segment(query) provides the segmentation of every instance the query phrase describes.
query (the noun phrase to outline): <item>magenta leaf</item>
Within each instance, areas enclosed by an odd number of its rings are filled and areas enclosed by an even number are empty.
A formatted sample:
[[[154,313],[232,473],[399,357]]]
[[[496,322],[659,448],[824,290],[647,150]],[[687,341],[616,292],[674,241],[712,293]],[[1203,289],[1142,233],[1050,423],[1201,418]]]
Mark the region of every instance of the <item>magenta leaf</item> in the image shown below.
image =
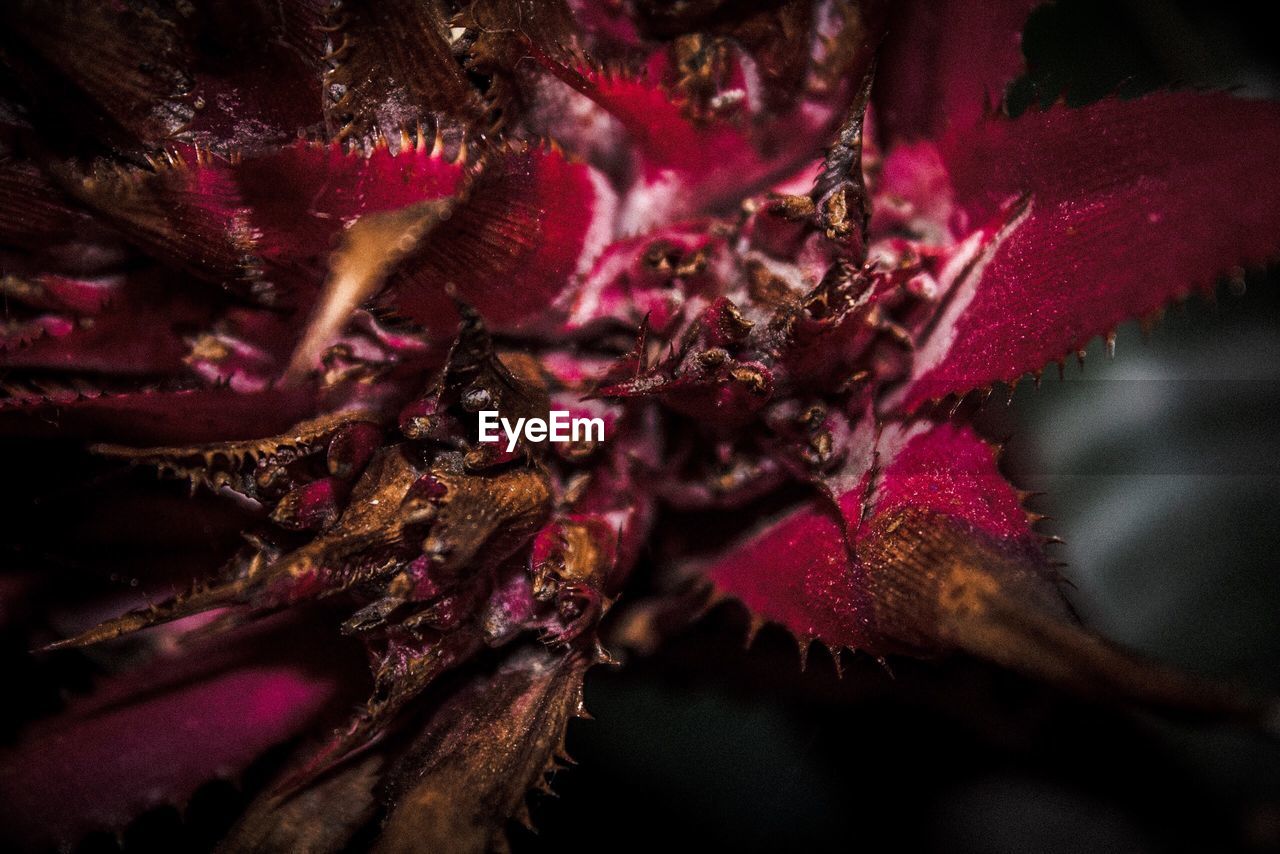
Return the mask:
[[[40,325],[40,332],[21,342],[0,341],[0,366],[8,368],[69,369],[122,376],[133,375],[154,376],[181,372],[189,346],[184,340],[185,331],[208,323],[211,313],[210,307],[181,288],[173,288],[170,280],[146,275],[137,275],[127,279],[92,284],[47,275],[32,282],[33,300],[68,309],[67,313],[42,314],[32,320]],[[139,326],[149,330],[149,335],[137,335]]]
[[[604,179],[589,166],[571,161],[557,150],[531,147],[486,161],[472,191],[391,278],[392,300],[397,310],[446,337],[455,329],[458,315],[444,286],[454,284],[459,298],[471,305],[495,330],[535,329],[566,306],[580,279],[611,236],[616,199]]]
[[[951,261],[964,269],[945,298],[939,319],[918,347],[910,384],[899,397],[903,408],[1017,377],[1073,353],[1126,319],[1143,317],[1196,290],[1212,289],[1218,278],[1239,267],[1265,263],[1280,249],[1280,176],[1271,165],[1269,152],[1280,144],[1280,110],[1273,103],[1238,99],[1222,94],[1158,93],[1132,101],[1109,100],[1078,109],[1055,108],[1011,120],[993,119],[947,137],[940,145],[957,206],[953,222],[959,237],[980,226],[987,232],[977,243],[961,243]]]
[[[87,171],[66,163],[54,170],[67,192],[82,204],[96,212],[118,229],[127,241],[196,281],[204,281],[265,302],[272,298],[272,289],[262,276],[261,263],[238,189],[225,162],[191,146],[176,146],[152,160],[152,169],[134,169],[98,161]]]
[[[195,114],[179,135],[183,138],[219,152],[254,150],[265,145],[289,143],[304,131],[315,131],[323,125],[321,79],[326,34],[325,4],[319,0],[240,0],[236,2],[200,4],[186,24],[189,39],[205,44],[192,68],[194,83],[190,97]]]
[[[965,652],[1083,693],[1104,697],[1122,697],[1154,707],[1255,722],[1269,713],[1245,693],[1202,682],[1124,651],[1077,625],[1057,587],[1057,579],[1016,493],[998,472],[996,451],[967,428],[919,423],[907,427],[887,426],[876,444],[880,471],[868,470],[835,501],[840,513],[825,505],[799,510],[716,559],[707,570],[717,594],[739,599],[752,611],[753,627],[766,620],[782,624],[800,640],[802,655],[813,639],[833,650],[850,647],[881,655],[903,652],[921,656]]]
[[[1023,68],[1021,37],[1029,12],[1044,0],[994,0],[975,4],[966,0],[945,0],[941,2],[893,2],[887,27],[890,34],[876,67],[875,117],[886,139],[909,141],[942,135],[948,128],[965,129],[1001,104],[1005,88]]]
[[[719,591],[741,600],[758,617],[781,624],[802,640],[816,638],[832,648],[849,647],[882,652],[897,641],[895,624],[879,609],[874,566],[860,556],[880,538],[880,523],[911,511],[941,516],[1013,553],[1038,561],[1038,541],[1013,489],[997,470],[996,450],[965,428],[921,423],[908,427],[888,426],[876,442],[876,468],[872,467],[871,443],[864,440],[865,450],[849,461],[848,489],[835,497],[839,510],[816,502],[785,517],[714,562],[705,572]]]
[[[231,166],[239,192],[251,212],[249,220],[259,234],[258,241],[264,257],[288,269],[299,266],[313,274],[324,269],[327,254],[335,247],[336,235],[362,215],[393,210],[452,195],[462,187],[464,165],[458,157],[445,157],[441,141],[417,135],[399,140],[400,150],[394,155],[384,142],[368,154],[345,150],[342,145],[298,142],[269,154],[246,158]]]
[[[232,638],[213,638],[142,667],[104,680],[91,696],[72,700],[60,715],[31,727],[16,745],[0,754],[0,809],[7,832],[29,846],[70,844],[92,829],[119,830],[145,809],[166,805],[182,807],[198,786],[217,777],[233,777],[266,749],[288,739],[315,723],[319,712],[339,695],[342,673],[328,652],[329,664],[306,658],[305,634],[296,626],[260,624]]]
[[[1019,492],[1000,474],[998,448],[930,403],[1039,370],[1125,322],[1274,254],[1280,234],[1279,107],[1220,95],[1179,93],[1007,116],[1003,93],[1024,66],[1019,36],[1032,0],[978,2],[468,0],[240,0],[230,3],[15,1],[0,43],[0,419],[28,508],[8,519],[21,576],[0,591],[13,630],[58,631],[36,655],[93,647],[103,663],[150,650],[0,753],[0,815],[21,845],[66,845],[160,805],[184,806],[205,780],[237,776],[267,749],[308,734],[223,845],[227,849],[492,849],[554,764],[589,665],[611,658],[602,643],[648,649],[709,602],[732,598],[802,641],[882,656],[968,654],[1086,693],[1258,720],[1259,706],[1137,660],[1077,625]],[[586,435],[545,435],[565,413],[587,423]],[[363,651],[359,677],[346,672],[344,651]],[[156,488],[131,468],[179,481]]]

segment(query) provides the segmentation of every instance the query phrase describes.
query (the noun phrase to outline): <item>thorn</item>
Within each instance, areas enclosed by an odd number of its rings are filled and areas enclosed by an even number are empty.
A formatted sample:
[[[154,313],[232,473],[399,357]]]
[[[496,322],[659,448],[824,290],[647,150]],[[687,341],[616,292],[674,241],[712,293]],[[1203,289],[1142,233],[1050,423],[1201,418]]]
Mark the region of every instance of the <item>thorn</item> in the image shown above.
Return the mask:
[[[843,671],[842,650],[838,647],[828,646],[824,645],[831,657],[835,672],[838,680],[843,679]]]
[[[800,660],[800,669],[802,673],[806,670],[810,647],[813,639],[807,638],[803,640],[798,637],[795,638],[797,644]]]
[[[593,651],[593,662],[597,664],[613,667],[617,667],[621,665],[622,661],[616,657],[596,639],[595,648]]]

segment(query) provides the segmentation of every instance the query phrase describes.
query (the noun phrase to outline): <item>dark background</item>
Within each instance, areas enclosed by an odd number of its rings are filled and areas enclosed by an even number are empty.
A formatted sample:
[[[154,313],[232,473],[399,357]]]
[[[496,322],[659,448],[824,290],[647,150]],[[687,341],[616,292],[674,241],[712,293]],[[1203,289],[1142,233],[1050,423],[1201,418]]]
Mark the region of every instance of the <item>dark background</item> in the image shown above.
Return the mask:
[[[837,680],[828,657],[817,649],[800,675],[794,642],[768,629],[744,656],[741,615],[725,607],[651,659],[589,674],[585,698],[595,721],[572,723],[567,747],[580,765],[555,777],[558,799],[537,799],[533,813],[540,834],[517,833],[518,851],[697,845],[753,850],[792,848],[959,852],[1280,851],[1280,744],[1238,730],[1177,725],[1122,709],[1086,704],[975,661],[892,662],[892,677],[866,657],[845,657],[845,679]],[[1032,506],[1053,518],[1041,530],[1063,537],[1073,600],[1088,622],[1115,639],[1187,668],[1280,690],[1280,525],[1280,308],[1274,272],[1251,271],[1242,295],[1223,284],[1215,306],[1198,299],[1171,311],[1145,344],[1136,323],[1121,328],[1113,362],[1096,341],[1082,372],[1071,365],[1064,382],[1023,383],[1007,410],[999,393],[982,416],[997,436],[1011,436],[1006,468],[1020,486],[1048,492]],[[1032,71],[1010,90],[1011,110],[1064,95],[1072,104],[1172,85],[1231,87],[1253,97],[1280,97],[1277,29],[1263,3],[1063,0],[1033,15],[1023,40]]]

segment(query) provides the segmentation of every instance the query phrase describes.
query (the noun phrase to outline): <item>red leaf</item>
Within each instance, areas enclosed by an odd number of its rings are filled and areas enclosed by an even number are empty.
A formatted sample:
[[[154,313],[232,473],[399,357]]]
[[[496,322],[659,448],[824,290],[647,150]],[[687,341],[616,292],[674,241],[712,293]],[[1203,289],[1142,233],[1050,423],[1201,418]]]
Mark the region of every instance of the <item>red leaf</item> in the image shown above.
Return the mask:
[[[188,36],[202,45],[193,66],[194,86],[190,100],[195,108],[191,122],[181,131],[181,136],[204,147],[220,151],[250,149],[261,145],[289,143],[305,129],[317,129],[323,124],[321,80],[327,33],[324,0],[245,0],[233,3],[200,4],[188,25],[198,31]]]
[[[201,106],[181,137],[213,150],[284,143],[297,138],[300,131],[318,126],[322,121],[320,74],[290,61],[288,53],[277,48],[274,52],[239,58],[233,67],[198,72],[192,100]]]
[[[87,174],[66,163],[57,168],[65,190],[111,223],[132,243],[168,265],[195,278],[266,300],[271,296],[269,285],[261,280],[261,271],[252,234],[245,224],[246,213],[227,163],[188,146],[177,146],[154,160],[152,170],[125,168],[99,161]]]
[[[850,462],[849,488],[836,498],[841,516],[830,507],[816,504],[785,517],[712,564],[706,572],[719,590],[741,600],[756,616],[782,624],[802,639],[816,638],[833,647],[850,647],[881,651],[898,641],[896,627],[888,624],[871,575],[876,569],[857,557],[880,537],[880,522],[910,510],[948,518],[978,538],[993,541],[1010,552],[1037,560],[1038,543],[1016,494],[996,469],[996,451],[966,428],[921,424],[910,428],[889,426],[877,442],[881,472],[872,473],[871,441],[863,437],[864,451]],[[860,525],[865,497],[872,491],[871,505]],[[841,528],[849,530],[853,555],[846,546]]]
[[[459,319],[444,286],[454,283],[461,299],[474,307],[491,328],[501,331],[533,327],[554,308],[567,309],[567,297],[612,234],[615,198],[601,177],[591,167],[570,161],[557,151],[532,148],[487,163],[470,196],[424,240],[421,249],[403,263],[401,272],[391,277],[395,308],[447,338]]]
[[[713,223],[707,219],[674,224],[654,231],[612,242],[596,258],[576,294],[564,327],[566,333],[594,331],[610,322],[635,330],[647,317],[651,329],[665,333],[684,305],[688,294],[717,292],[721,285],[715,280],[714,263],[704,263],[706,255],[715,259],[724,248],[724,241],[713,233]]]
[[[966,128],[976,123],[988,107],[1000,105],[1005,87],[1022,69],[1021,34],[1029,12],[1044,0],[998,0],[976,3],[965,0],[944,0],[940,2],[906,2],[893,4],[888,38],[877,67],[874,94],[877,120],[887,140],[910,140],[938,136],[947,128]]]
[[[428,138],[403,146],[397,156],[381,144],[367,157],[357,152],[347,153],[338,143],[326,145],[300,142],[269,155],[245,159],[232,167],[240,192],[251,213],[251,223],[258,232],[262,255],[276,263],[317,265],[322,270],[325,256],[333,247],[334,235],[362,215],[395,209],[452,195],[460,189],[465,174],[462,162],[445,158],[441,147]]]
[[[0,366],[7,368],[29,368],[129,375],[164,375],[183,370],[183,359],[190,349],[183,334],[208,322],[211,311],[184,288],[174,286],[171,278],[150,276],[143,273],[124,280],[108,279],[101,283],[79,282],[55,276],[41,276],[34,281],[35,301],[69,306],[74,314],[42,315],[35,319],[43,332],[15,347],[7,340],[0,340]],[[85,308],[91,317],[76,317]]]
[[[182,807],[198,786],[214,778],[237,774],[264,750],[301,732],[337,694],[341,678],[331,660],[320,666],[300,663],[308,643],[295,625],[272,632],[259,625],[233,639],[220,637],[103,682],[91,697],[73,700],[61,715],[34,726],[17,745],[0,755],[0,812],[11,842],[19,838],[32,847],[72,842],[93,829],[117,830],[146,809],[167,804]]]
[[[1160,93],[1132,101],[1109,100],[1078,109],[1059,107],[1012,120],[992,120],[949,136],[940,144],[957,202],[956,231],[987,224],[981,246],[961,245],[952,261],[964,265],[936,324],[919,346],[911,383],[898,397],[904,407],[1018,377],[1072,353],[1125,320],[1141,317],[1196,289],[1207,289],[1236,265],[1256,265],[1272,259],[1280,245],[1280,175],[1271,162],[1271,152],[1280,147],[1280,107],[1270,102],[1241,100],[1222,94]]]
[[[600,107],[624,128],[636,150],[639,169],[635,186],[629,191],[621,221],[623,232],[637,233],[685,216],[707,212],[734,202],[801,168],[828,139],[847,106],[852,87],[836,87],[824,101],[806,101],[778,116],[749,115],[745,109],[741,113],[695,119],[689,114],[687,101],[658,83],[668,67],[667,53],[660,51],[650,57],[647,76],[639,77],[561,65],[544,56],[539,58],[550,73]]]
[[[918,656],[965,652],[1091,697],[1128,700],[1155,709],[1253,722],[1269,719],[1272,707],[1231,688],[1205,683],[1127,652],[1086,631],[1073,620],[1016,494],[997,472],[995,451],[965,427],[922,425],[886,428],[877,445],[883,472],[875,478],[875,490],[865,517],[859,520],[870,472],[838,498],[840,515],[812,508],[792,514],[711,565],[709,575],[719,591],[744,601],[755,617],[782,623],[806,645],[814,637],[831,648],[856,647],[877,654],[906,653]],[[841,533],[842,524],[850,531],[852,554]]]

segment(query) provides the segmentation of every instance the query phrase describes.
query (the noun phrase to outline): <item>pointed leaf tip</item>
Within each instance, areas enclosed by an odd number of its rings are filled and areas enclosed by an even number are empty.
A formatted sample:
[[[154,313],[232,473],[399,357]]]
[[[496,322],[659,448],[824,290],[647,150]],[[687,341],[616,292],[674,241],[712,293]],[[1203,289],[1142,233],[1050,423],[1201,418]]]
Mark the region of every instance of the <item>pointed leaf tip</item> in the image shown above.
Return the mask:
[[[1074,109],[1059,106],[1012,120],[993,118],[947,136],[940,145],[958,208],[959,221],[990,236],[973,248],[967,239],[955,249],[958,264],[965,251],[974,256],[948,296],[938,322],[918,348],[910,383],[895,397],[903,410],[998,381],[1009,382],[1083,348],[1095,336],[1108,334],[1108,351],[1113,350],[1116,324],[1143,317],[1194,291],[1209,288],[1233,268],[1267,263],[1280,253],[1280,174],[1270,161],[1280,142],[1280,103],[1239,99],[1223,94],[1164,92],[1125,102],[1113,99]],[[1009,206],[1017,198],[1025,199],[1025,207]]]

